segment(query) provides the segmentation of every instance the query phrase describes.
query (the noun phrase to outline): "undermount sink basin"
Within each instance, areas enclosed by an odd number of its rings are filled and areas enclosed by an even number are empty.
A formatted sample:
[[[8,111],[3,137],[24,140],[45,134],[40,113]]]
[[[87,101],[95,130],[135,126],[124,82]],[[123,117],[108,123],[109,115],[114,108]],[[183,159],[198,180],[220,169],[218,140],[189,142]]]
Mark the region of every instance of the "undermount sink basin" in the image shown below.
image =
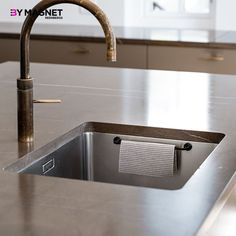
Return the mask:
[[[25,173],[75,179],[108,183],[167,189],[176,189],[180,188],[185,184],[224,137],[224,134],[218,133],[192,131],[158,128],[103,123],[89,122],[83,124],[41,148],[33,152],[28,154],[12,164],[4,168],[4,170],[20,173]],[[176,151],[178,155],[177,168],[173,176],[159,177],[152,177],[123,173],[119,172],[119,159],[120,145],[114,143],[114,137],[118,137],[123,140],[127,140],[173,144],[177,147],[182,147],[186,142],[192,144],[192,149],[189,151]]]

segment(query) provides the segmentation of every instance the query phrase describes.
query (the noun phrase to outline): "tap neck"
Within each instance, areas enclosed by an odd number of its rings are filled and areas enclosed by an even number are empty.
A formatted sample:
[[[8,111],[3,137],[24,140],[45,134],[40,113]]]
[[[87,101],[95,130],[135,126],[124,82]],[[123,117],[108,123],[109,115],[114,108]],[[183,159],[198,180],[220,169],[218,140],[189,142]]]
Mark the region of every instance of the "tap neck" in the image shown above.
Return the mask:
[[[32,29],[34,23],[40,14],[41,13],[48,8],[58,4],[68,3],[77,5],[82,7],[88,10],[92,14],[96,17],[103,29],[105,35],[107,47],[107,59],[110,61],[116,61],[116,40],[112,29],[108,19],[105,13],[95,4],[89,0],[41,0],[32,10],[33,14],[28,15],[24,23],[21,31],[20,42],[20,79],[30,79],[30,74],[29,45],[31,29]]]

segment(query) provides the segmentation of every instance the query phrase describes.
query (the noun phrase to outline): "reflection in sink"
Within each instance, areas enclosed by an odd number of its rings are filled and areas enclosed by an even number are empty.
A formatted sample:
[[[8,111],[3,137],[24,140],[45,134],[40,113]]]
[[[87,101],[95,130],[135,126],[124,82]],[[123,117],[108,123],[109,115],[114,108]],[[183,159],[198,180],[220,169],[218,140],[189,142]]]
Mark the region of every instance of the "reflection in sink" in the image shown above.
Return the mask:
[[[28,154],[14,163],[5,168],[5,170],[16,172],[76,179],[118,184],[169,189],[177,189],[182,187],[210,154],[221,140],[223,139],[224,135],[219,133],[202,132],[170,129],[157,128],[112,124],[90,122],[85,123],[41,148],[40,149]],[[174,144],[178,147],[182,147],[186,142],[190,142],[193,147],[191,151],[177,151],[178,161],[178,168],[174,176],[168,177],[152,177],[122,173],[119,172],[119,157],[120,145],[113,144],[113,140],[117,135],[122,139],[127,140],[151,142]]]

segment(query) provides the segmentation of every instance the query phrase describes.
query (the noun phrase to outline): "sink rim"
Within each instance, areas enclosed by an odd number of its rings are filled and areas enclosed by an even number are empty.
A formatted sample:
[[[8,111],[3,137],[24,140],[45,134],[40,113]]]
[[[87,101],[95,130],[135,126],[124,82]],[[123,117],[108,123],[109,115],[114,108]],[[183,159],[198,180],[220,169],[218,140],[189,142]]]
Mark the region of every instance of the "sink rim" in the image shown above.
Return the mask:
[[[97,122],[92,121],[88,122],[85,122],[53,140],[43,146],[24,155],[18,159],[4,167],[3,166],[3,170],[20,174],[28,166],[50,154],[80,135],[87,132],[95,132],[102,133],[126,135],[139,136],[151,138],[171,139],[180,140],[187,140],[197,142],[201,142],[218,144],[225,138],[225,134],[217,132],[202,131],[186,130],[167,128],[159,127],[143,126],[124,124],[111,123]]]

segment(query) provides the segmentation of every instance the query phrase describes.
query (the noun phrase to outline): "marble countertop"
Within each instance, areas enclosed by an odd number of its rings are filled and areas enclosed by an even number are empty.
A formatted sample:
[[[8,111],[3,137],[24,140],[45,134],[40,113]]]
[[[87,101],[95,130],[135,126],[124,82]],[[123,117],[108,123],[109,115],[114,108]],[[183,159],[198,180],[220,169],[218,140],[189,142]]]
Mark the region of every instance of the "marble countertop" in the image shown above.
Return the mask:
[[[31,74],[35,81],[34,98],[43,98],[62,99],[62,104],[35,104],[35,137],[34,150],[39,148],[75,127],[87,121],[92,121],[153,127],[174,128],[188,130],[207,131],[224,133],[225,137],[200,168],[181,189],[173,190],[142,188],[41,176],[25,175],[0,171],[0,234],[5,235],[91,235],[99,236],[114,235],[154,236],[159,235],[189,236],[194,235],[198,232],[203,235],[207,231],[235,185],[236,155],[236,130],[235,125],[236,113],[235,98],[236,80],[235,76],[180,72],[92,67],[39,64],[31,64]],[[17,160],[22,155],[21,146],[17,141],[16,118],[16,79],[19,74],[19,64],[15,62],[0,63],[0,164],[2,168]]]
[[[128,27],[114,27],[114,31],[117,37],[117,43],[134,44],[157,45],[175,46],[196,47],[206,47],[217,48],[236,49],[236,32],[232,31],[197,30],[185,29],[181,30],[175,29],[147,28]],[[44,24],[35,24],[32,33],[32,39],[66,40],[79,40],[97,42],[104,42],[104,36],[101,27],[97,26],[68,25]],[[19,34],[22,26],[20,23],[6,23],[2,22],[0,25],[0,38],[19,38]]]

